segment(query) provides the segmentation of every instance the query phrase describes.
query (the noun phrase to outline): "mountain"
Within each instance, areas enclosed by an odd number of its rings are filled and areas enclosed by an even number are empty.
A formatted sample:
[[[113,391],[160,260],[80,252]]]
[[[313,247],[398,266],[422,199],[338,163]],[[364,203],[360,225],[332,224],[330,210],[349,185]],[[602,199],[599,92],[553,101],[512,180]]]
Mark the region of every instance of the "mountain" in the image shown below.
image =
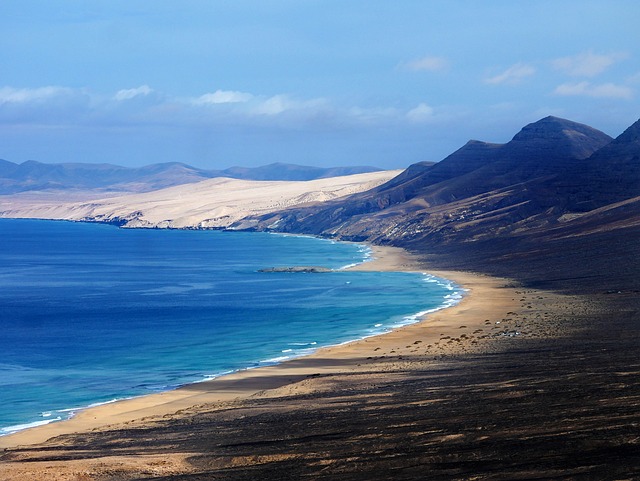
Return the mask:
[[[15,168],[17,164],[1,159],[0,160],[0,177],[4,177],[12,172]]]
[[[640,119],[631,126],[612,142],[600,149],[589,158],[586,167],[574,176],[564,179],[567,186],[571,186],[575,192],[574,210],[587,211],[640,195],[638,191],[640,184]]]
[[[277,180],[298,181],[303,181],[314,180],[324,178],[338,177],[363,173],[376,172],[382,170],[374,167],[366,166],[338,167],[324,168],[282,163],[274,163],[262,167],[252,168],[234,167],[219,171],[219,176],[239,179],[250,180],[279,181]]]
[[[516,272],[519,280],[572,291],[602,289],[600,272],[616,272],[616,283],[623,287],[639,286],[640,259],[636,253],[640,240],[640,120],[614,140],[591,127],[555,117],[548,117],[526,126],[505,145],[471,141],[435,165],[415,164],[390,181],[372,190],[324,204],[291,209],[242,221],[239,227],[269,230],[274,225],[279,231],[311,234],[341,239],[404,247],[427,259],[432,265],[455,269],[470,269],[511,278]]]
[[[28,191],[77,190],[124,191],[147,191],[179,184],[195,182],[209,177],[206,171],[178,163],[157,164],[139,168],[129,168],[108,164],[69,163],[55,164],[48,164],[35,161],[27,161],[21,164],[15,164],[4,160],[0,165],[0,194],[9,194]]]
[[[30,191],[89,191],[112,192],[146,192],[183,184],[198,182],[209,178],[224,177],[251,180],[309,180],[361,173],[375,172],[381,170],[373,167],[352,167],[320,168],[278,163],[256,168],[247,168],[235,167],[224,170],[209,170],[201,169],[177,162],[154,164],[138,168],[130,168],[109,164],[72,163],[48,164],[35,161],[29,161],[19,164],[0,159],[0,193],[4,195]]]
[[[575,172],[594,164],[586,161],[589,156],[612,141],[606,134],[585,125],[554,117],[548,117],[526,126],[505,145],[471,141],[440,162],[432,165],[413,165],[395,179],[373,190],[341,201],[310,208],[283,212],[278,219],[259,219],[258,226],[269,225],[279,219],[278,228],[351,239],[390,243],[406,243],[424,239],[441,242],[452,236],[464,236],[467,241],[529,226],[557,222],[572,201],[561,188],[561,179],[572,179]]]

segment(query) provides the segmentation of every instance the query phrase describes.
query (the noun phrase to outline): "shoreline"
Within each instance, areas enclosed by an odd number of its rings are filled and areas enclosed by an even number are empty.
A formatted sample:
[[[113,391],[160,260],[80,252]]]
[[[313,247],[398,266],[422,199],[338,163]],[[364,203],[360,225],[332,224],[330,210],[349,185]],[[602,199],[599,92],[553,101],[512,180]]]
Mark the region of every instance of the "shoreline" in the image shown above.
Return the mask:
[[[125,396],[101,402],[92,403],[85,406],[78,406],[54,411],[58,413],[68,412],[70,417],[59,417],[28,423],[18,424],[4,428],[8,430],[14,428],[0,435],[0,449],[5,447],[2,440],[35,430],[40,430],[53,424],[65,423],[72,420],[86,411],[92,412],[105,406],[127,402],[168,393],[176,390],[185,389],[192,385],[211,382],[248,371],[278,366],[283,363],[314,355],[320,350],[344,346],[356,342],[385,335],[398,329],[417,323],[422,322],[427,315],[449,308],[458,303],[464,295],[465,289],[448,279],[431,275],[415,268],[415,260],[399,268],[396,257],[403,259],[409,255],[403,249],[390,247],[379,247],[368,244],[338,241],[307,235],[270,232],[270,235],[298,237],[305,237],[333,243],[337,242],[358,245],[365,255],[363,260],[359,262],[332,269],[326,268],[316,268],[328,271],[409,272],[431,277],[436,282],[451,290],[456,296],[445,295],[441,304],[437,307],[404,316],[402,323],[386,327],[382,330],[377,331],[351,339],[317,347],[305,348],[302,353],[257,361],[254,366],[240,368],[204,377],[202,379],[185,383],[154,393]],[[79,222],[62,219],[58,222]],[[389,255],[390,251],[394,251],[391,260]],[[226,395],[223,400],[228,400]]]
[[[496,298],[487,294],[505,283],[503,279],[460,272],[431,270],[410,253],[401,248],[370,246],[374,257],[349,269],[365,271],[390,271],[423,272],[455,282],[466,293],[458,303],[426,314],[416,322],[396,328],[388,332],[336,345],[319,348],[312,353],[276,364],[241,370],[209,380],[185,385],[169,391],[121,400],[79,410],[72,418],[26,429],[0,437],[0,449],[42,443],[53,437],[109,427],[118,424],[136,424],[160,417],[170,416],[180,411],[212,403],[227,403],[250,398],[266,391],[282,389],[301,382],[310,377],[351,371],[362,364],[371,364],[398,354],[398,350],[415,351],[420,344],[437,345],[439,354],[462,354],[472,348],[472,338],[469,334],[461,335],[460,329],[479,331],[486,327],[484,321],[464,320],[472,307],[477,311],[483,297]],[[447,340],[440,347],[440,339]],[[496,304],[489,310],[495,310]]]

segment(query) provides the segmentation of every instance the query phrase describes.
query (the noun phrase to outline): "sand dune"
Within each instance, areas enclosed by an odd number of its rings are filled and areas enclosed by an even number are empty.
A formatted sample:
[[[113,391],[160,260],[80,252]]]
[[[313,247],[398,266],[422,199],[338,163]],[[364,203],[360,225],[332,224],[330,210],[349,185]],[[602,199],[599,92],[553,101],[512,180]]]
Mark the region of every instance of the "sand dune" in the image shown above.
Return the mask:
[[[64,194],[40,198],[33,196],[7,196],[0,200],[0,217],[72,220],[93,220],[120,223],[127,227],[185,228],[190,227],[215,228],[226,228],[250,215],[263,214],[309,203],[322,202],[371,189],[398,175],[401,171],[384,171],[308,181],[251,181],[223,178],[210,179],[198,183],[182,185],[147,193],[127,195],[86,201],[65,202]]]

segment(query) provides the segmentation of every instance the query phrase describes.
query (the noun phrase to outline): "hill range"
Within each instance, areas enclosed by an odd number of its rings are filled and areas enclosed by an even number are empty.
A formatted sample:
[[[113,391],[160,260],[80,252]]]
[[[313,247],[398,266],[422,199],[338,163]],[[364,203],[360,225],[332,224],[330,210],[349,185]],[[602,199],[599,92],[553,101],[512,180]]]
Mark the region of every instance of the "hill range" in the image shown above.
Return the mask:
[[[379,168],[362,166],[325,168],[279,163],[253,168],[233,167],[222,170],[207,170],[176,162],[148,165],[143,167],[131,168],[110,164],[72,163],[49,164],[31,160],[18,164],[0,159],[0,196],[25,192],[82,192],[107,193],[146,192],[179,185],[194,183],[213,178],[230,178],[248,180],[281,181],[302,181],[379,171]]]

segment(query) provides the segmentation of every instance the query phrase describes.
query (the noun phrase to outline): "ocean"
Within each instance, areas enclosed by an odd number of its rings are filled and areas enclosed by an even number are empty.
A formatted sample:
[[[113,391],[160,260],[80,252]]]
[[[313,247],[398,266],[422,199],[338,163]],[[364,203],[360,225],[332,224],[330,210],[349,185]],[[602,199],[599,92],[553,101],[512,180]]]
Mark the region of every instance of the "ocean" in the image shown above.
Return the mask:
[[[415,321],[422,313],[451,305],[461,297],[461,289],[450,282],[426,274],[348,271],[342,268],[369,260],[371,253],[366,246],[314,238],[261,233],[184,230],[120,229],[111,225],[49,221],[0,219],[0,435],[67,418],[82,408],[116,400],[164,391],[238,370],[272,364],[309,353],[318,348],[378,334]],[[300,266],[323,266],[334,270],[328,273],[258,272],[262,268]]]

